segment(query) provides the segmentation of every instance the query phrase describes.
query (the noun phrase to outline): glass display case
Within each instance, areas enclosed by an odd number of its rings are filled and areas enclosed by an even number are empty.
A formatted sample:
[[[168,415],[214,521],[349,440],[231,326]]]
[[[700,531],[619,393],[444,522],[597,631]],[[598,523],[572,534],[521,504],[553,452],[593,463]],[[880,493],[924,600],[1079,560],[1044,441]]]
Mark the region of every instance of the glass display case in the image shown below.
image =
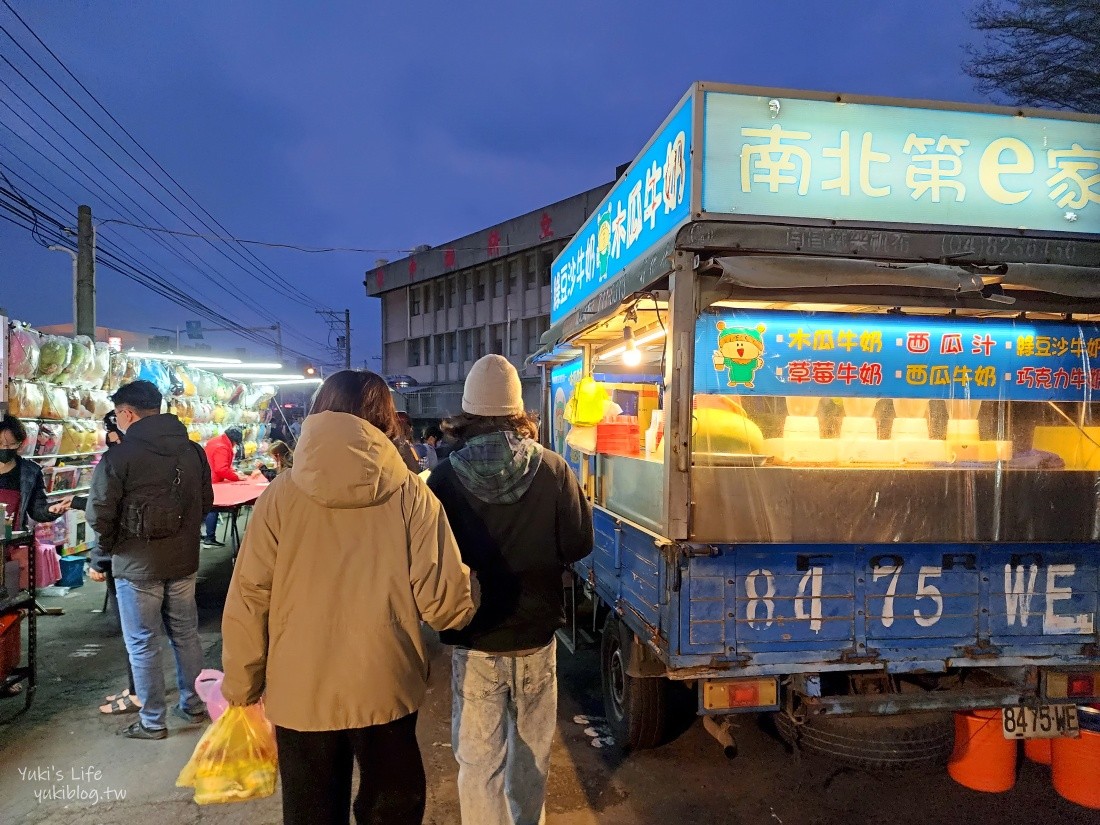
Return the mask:
[[[850,312],[717,304],[700,314],[696,322],[692,448],[692,539],[719,542],[1085,542],[1100,538],[1100,422],[1093,394],[1100,386],[1100,328],[1092,323],[1041,318],[900,311]]]

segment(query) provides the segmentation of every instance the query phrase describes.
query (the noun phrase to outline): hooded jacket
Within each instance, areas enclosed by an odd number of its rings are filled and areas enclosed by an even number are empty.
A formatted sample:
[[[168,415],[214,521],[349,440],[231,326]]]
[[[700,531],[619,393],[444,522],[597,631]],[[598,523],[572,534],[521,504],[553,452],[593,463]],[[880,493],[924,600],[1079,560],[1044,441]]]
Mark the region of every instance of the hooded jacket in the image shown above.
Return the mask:
[[[436,467],[427,484],[440,499],[462,551],[463,561],[476,572],[481,590],[481,605],[472,622],[463,630],[441,634],[445,643],[492,653],[510,653],[546,646],[565,621],[562,593],[562,575],[566,566],[587,556],[593,548],[592,510],[574,475],[560,456],[512,433],[498,432],[473,438]]]
[[[175,415],[159,414],[137,420],[129,428],[123,441],[108,451],[96,467],[86,505],[86,519],[99,538],[99,547],[91,562],[102,572],[102,563],[109,555],[114,578],[132,580],[169,580],[192,575],[198,571],[200,527],[204,516],[214,505],[208,464],[201,448],[189,440],[186,428]],[[180,473],[179,495],[183,504],[183,520],[178,533],[163,539],[146,539],[129,534],[125,528],[125,510],[132,495],[163,490],[166,495],[172,488],[178,466]]]
[[[306,418],[293,467],[277,477],[258,500],[238,557],[223,614],[223,694],[232,705],[253,704],[264,695],[266,715],[276,725],[300,731],[346,730],[391,722],[418,710],[426,693],[428,661],[420,620],[439,631],[463,627],[474,613],[470,579],[443,511],[421,480],[407,469],[394,446],[381,431],[354,415],[325,411]]]
[[[208,441],[204,449],[210,466],[212,479],[214,483],[229,481],[234,482],[241,480],[239,476],[233,469],[233,460],[236,453],[236,447],[227,434],[224,433]]]

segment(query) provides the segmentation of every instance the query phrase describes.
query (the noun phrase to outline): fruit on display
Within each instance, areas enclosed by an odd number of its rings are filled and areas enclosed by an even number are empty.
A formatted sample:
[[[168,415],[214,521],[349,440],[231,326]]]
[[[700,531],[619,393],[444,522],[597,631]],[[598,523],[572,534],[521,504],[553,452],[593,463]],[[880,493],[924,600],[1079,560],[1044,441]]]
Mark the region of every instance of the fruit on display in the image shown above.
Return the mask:
[[[62,337],[49,335],[43,338],[40,352],[39,363],[36,378],[56,383],[68,365],[71,357],[72,349],[71,341]]]
[[[36,331],[23,324],[14,324],[10,332],[8,341],[9,347],[9,374],[11,378],[16,379],[30,380],[35,377],[39,364],[41,345],[41,338]]]

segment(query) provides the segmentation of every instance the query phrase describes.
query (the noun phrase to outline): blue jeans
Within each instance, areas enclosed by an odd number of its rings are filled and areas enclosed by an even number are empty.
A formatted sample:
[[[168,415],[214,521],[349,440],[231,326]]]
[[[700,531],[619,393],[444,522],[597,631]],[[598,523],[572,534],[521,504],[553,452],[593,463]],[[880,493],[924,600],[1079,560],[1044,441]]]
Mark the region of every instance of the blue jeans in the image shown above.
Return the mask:
[[[556,642],[526,656],[510,658],[456,647],[452,655],[452,743],[459,766],[458,784],[462,822],[480,825],[541,825],[545,819],[544,807],[551,748],[557,717]]]
[[[219,513],[216,511],[212,511],[207,514],[204,520],[205,528],[205,537],[212,540],[216,539],[216,531]]]
[[[157,730],[166,728],[165,682],[161,655],[165,629],[174,653],[181,708],[190,713],[202,713],[205,707],[195,691],[195,682],[203,666],[203,652],[198,633],[198,617],[195,597],[196,575],[168,580],[138,580],[116,579],[116,590],[123,634],[133,673],[137,695],[141,702],[140,719],[145,728]]]

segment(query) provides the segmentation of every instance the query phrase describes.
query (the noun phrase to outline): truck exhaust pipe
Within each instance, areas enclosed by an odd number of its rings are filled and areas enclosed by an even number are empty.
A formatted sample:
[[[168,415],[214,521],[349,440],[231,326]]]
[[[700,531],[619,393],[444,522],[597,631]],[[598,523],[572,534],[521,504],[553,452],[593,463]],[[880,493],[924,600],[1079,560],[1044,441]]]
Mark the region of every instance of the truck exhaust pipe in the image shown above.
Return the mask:
[[[724,755],[729,759],[735,758],[738,754],[738,749],[733,734],[733,723],[726,717],[703,716],[703,727],[723,748]]]

